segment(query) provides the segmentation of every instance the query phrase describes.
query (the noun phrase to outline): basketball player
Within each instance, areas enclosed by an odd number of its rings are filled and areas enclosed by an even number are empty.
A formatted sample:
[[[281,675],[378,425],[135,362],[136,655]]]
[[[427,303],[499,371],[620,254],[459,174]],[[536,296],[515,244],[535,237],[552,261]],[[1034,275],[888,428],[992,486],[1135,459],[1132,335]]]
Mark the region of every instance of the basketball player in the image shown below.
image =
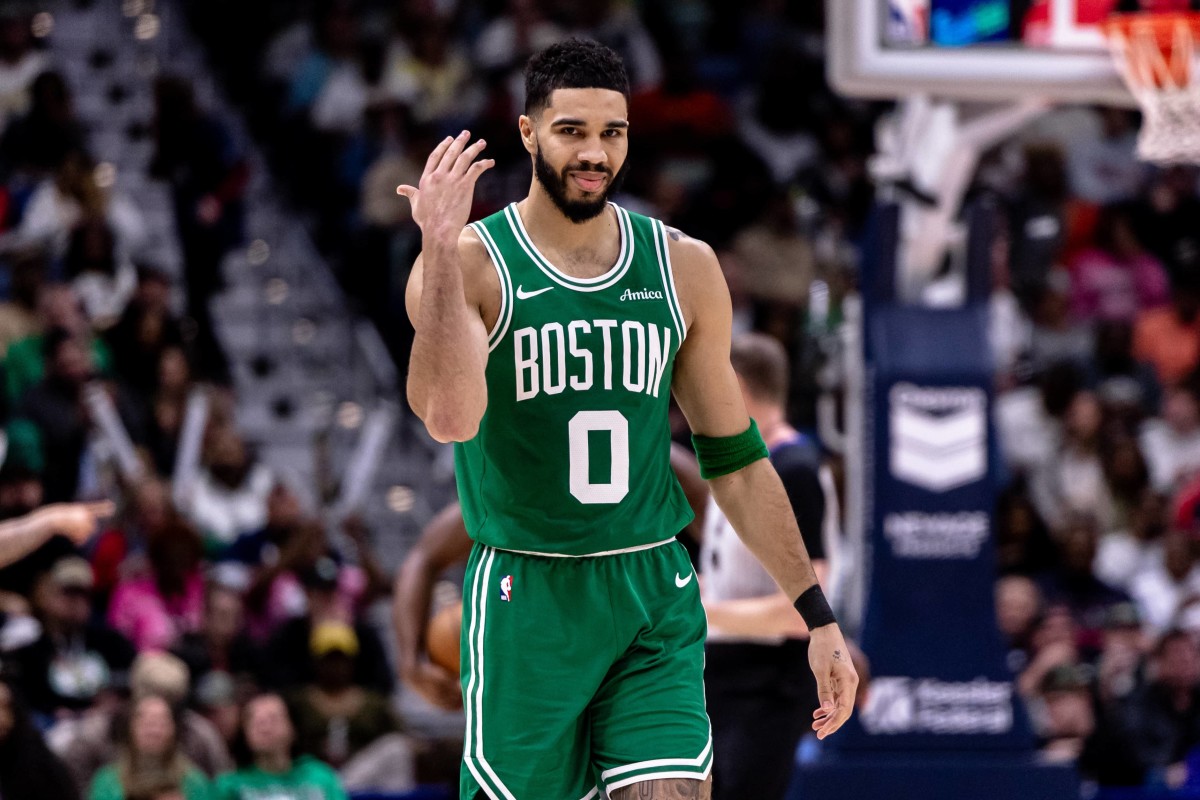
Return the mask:
[[[415,333],[408,380],[409,402],[438,441],[455,442],[459,497],[474,544],[465,579],[461,675],[467,725],[460,795],[471,800],[542,800],[710,797],[711,739],[701,683],[706,622],[690,560],[673,536],[691,517],[681,489],[668,468],[668,392],[672,392],[689,421],[701,470],[724,513],[803,615],[811,631],[809,654],[822,702],[812,725],[822,738],[836,731],[850,715],[857,679],[839,627],[818,585],[788,501],[756,427],[748,417],[729,361],[731,304],[719,265],[707,245],[607,202],[618,184],[628,149],[628,79],[619,58],[604,46],[572,39],[534,56],[526,75],[526,113],[519,118],[520,135],[534,165],[527,198],[467,228],[475,181],[495,162],[478,159],[485,145],[464,132],[439,144],[430,155],[418,187],[401,186],[423,235],[423,248],[409,280],[407,302]]]

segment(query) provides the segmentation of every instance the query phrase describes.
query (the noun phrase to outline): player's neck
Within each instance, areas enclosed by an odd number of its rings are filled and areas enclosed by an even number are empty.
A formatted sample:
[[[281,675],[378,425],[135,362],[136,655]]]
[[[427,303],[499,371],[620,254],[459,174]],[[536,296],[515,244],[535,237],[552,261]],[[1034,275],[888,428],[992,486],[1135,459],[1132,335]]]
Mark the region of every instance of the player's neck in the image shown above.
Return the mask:
[[[567,218],[535,179],[528,196],[517,204],[522,221],[535,243],[543,249],[552,249],[558,252],[568,252],[594,248],[597,238],[615,228],[609,208],[587,221],[576,223]]]

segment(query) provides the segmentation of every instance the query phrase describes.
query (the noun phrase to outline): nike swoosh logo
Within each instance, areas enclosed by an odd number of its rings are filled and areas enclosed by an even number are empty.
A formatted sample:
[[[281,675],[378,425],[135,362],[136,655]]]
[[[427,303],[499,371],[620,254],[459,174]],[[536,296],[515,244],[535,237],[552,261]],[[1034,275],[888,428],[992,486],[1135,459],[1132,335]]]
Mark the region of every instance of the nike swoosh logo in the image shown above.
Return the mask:
[[[684,579],[677,573],[675,577],[675,583],[677,587],[682,588],[688,585],[692,578],[694,573],[689,573]]]
[[[522,286],[518,286],[516,293],[517,298],[521,300],[528,299],[552,290],[553,286],[546,287],[538,290],[528,292],[524,291]]]

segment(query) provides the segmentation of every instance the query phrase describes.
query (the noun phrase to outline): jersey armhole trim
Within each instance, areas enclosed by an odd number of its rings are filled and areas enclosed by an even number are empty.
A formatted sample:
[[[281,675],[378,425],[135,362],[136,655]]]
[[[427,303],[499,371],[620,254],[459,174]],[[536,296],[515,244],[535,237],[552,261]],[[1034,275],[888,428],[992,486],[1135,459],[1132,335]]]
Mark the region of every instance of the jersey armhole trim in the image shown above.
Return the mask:
[[[686,324],[679,301],[674,278],[665,226],[661,220],[653,220],[653,225],[656,253],[658,257],[659,267],[671,314],[675,322],[681,346],[687,334]]]
[[[482,242],[499,277],[501,296],[500,310],[492,330],[488,332],[488,348],[490,353],[496,348],[507,333],[512,318],[513,292],[510,275],[502,254],[484,225],[479,221],[470,225]]]

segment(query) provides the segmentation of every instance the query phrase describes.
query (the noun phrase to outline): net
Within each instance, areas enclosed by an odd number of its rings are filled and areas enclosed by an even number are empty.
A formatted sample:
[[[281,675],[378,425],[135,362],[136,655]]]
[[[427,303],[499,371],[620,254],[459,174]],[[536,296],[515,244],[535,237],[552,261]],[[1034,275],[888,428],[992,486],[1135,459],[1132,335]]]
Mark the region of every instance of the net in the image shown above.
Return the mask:
[[[1200,163],[1200,86],[1196,86],[1198,46],[1200,42],[1200,12],[1115,14],[1102,24],[1118,71],[1143,110],[1144,117],[1138,143],[1138,154],[1144,160],[1161,163]]]

